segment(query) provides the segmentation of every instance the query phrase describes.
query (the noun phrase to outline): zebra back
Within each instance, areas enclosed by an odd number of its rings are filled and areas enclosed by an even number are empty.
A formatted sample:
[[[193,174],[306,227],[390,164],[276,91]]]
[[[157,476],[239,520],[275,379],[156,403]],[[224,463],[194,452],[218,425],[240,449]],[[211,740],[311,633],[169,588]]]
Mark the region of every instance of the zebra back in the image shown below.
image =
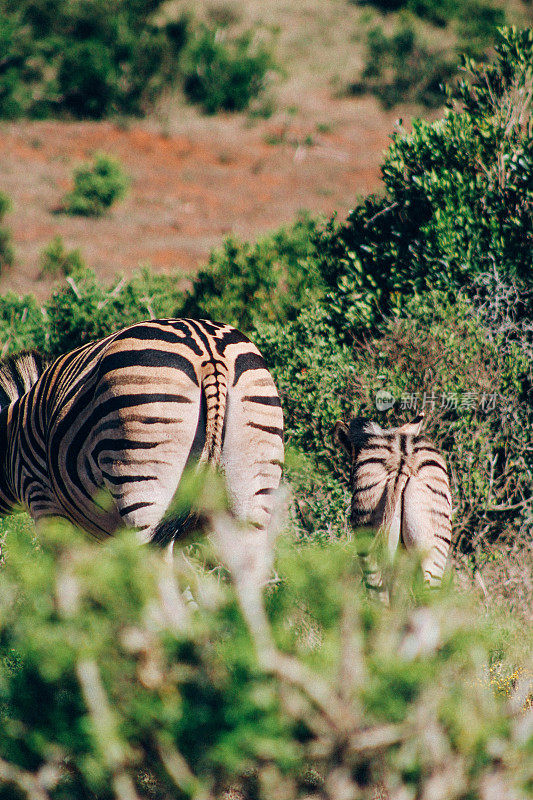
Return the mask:
[[[47,366],[45,358],[36,350],[18,352],[0,362],[0,410],[21,397],[29,391],[43,373]]]
[[[419,431],[423,421],[421,416],[397,429],[383,431],[378,424],[359,418],[352,419],[349,427],[337,422],[336,437],[351,454],[351,486],[352,492],[351,523],[354,528],[367,526],[385,531],[389,555],[392,558],[400,541],[408,550],[412,549],[421,553],[425,580],[431,584],[438,582],[442,576],[451,539],[451,497],[446,462],[433,443]]]

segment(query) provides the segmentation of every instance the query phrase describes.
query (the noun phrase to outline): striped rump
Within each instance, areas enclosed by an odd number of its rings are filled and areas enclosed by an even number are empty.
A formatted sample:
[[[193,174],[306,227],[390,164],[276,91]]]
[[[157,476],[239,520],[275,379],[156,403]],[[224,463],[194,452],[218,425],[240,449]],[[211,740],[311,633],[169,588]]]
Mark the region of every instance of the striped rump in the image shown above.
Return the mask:
[[[335,437],[348,453],[351,460],[351,523],[354,528],[368,527],[385,532],[389,555],[392,559],[400,541],[409,550],[415,550],[421,554],[424,578],[431,586],[439,583],[444,571],[451,538],[451,495],[445,460],[436,448],[420,431],[423,419],[422,414],[412,422],[392,430],[383,430],[376,423],[360,418],[353,418],[348,425],[338,421],[335,427]]]
[[[25,505],[36,520],[49,516],[64,516],[101,540],[122,526],[136,528],[142,541],[155,540],[164,545],[183,533],[183,520],[164,518],[187,465],[204,462],[218,466],[225,476],[229,496],[235,516],[264,531],[270,517],[273,493],[279,485],[283,458],[283,419],[280,401],[271,376],[257,348],[242,334],[230,326],[206,321],[170,319],[148,321],[134,325],[58,358],[45,370],[36,355],[26,354],[0,366],[0,396],[10,403],[0,412],[0,512],[7,513],[17,504]]]

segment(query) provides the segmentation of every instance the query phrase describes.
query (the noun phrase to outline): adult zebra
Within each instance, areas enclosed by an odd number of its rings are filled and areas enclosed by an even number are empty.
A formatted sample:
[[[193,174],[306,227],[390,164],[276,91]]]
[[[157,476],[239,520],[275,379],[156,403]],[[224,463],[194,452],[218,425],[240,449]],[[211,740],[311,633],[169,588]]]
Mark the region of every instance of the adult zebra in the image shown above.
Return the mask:
[[[165,518],[186,466],[203,461],[218,466],[225,475],[231,508],[237,517],[264,532],[271,513],[274,492],[280,483],[283,456],[283,416],[276,388],[259,350],[241,333],[231,326],[202,320],[172,319],[147,321],[133,325],[96,342],[86,344],[45,366],[38,354],[26,353],[10,358],[0,366],[0,514],[6,515],[17,505],[25,506],[35,520],[60,515],[102,540],[123,526],[136,529],[142,542],[153,541],[165,546],[185,531],[187,520]]]
[[[392,559],[400,542],[409,550],[419,552],[425,583],[438,586],[442,578],[450,545],[452,512],[449,479],[445,460],[432,442],[421,433],[423,413],[412,421],[396,429],[384,430],[376,423],[357,417],[351,419],[348,425],[341,421],[336,422],[334,434],[337,441],[349,454],[351,465],[351,485],[352,495],[350,519],[353,528],[370,527],[384,532],[389,558]],[[362,560],[367,586],[378,591],[385,601],[389,594],[383,584],[381,570],[372,556]]]

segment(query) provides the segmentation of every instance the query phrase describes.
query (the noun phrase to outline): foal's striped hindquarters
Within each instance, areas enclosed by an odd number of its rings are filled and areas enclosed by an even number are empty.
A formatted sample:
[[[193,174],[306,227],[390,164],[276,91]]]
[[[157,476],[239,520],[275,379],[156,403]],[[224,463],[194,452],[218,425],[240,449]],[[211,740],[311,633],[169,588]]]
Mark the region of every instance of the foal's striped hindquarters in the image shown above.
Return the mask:
[[[46,366],[37,353],[22,353],[0,364],[0,513],[6,515],[17,505],[25,506],[35,520],[56,516],[65,517],[100,540],[124,526],[138,530],[141,541],[154,541],[165,546],[184,533],[184,519],[166,516],[186,467],[203,463],[217,466],[224,476],[233,515],[262,532],[266,530],[281,475],[283,456],[283,417],[277,389],[259,351],[243,334],[228,325],[185,319],[145,321],[74,350]]]
[[[335,428],[335,437],[348,453],[351,461],[351,485],[352,495],[350,519],[354,529],[367,527],[384,532],[391,560],[400,542],[409,550],[416,550],[420,556],[425,581],[431,585],[439,584],[444,571],[451,538],[451,498],[446,462],[435,446],[420,431],[423,419],[421,415],[411,422],[392,430],[383,430],[376,423],[360,418],[353,418],[348,425],[337,421]],[[379,591],[383,590],[380,570],[375,566],[367,570],[367,584]]]

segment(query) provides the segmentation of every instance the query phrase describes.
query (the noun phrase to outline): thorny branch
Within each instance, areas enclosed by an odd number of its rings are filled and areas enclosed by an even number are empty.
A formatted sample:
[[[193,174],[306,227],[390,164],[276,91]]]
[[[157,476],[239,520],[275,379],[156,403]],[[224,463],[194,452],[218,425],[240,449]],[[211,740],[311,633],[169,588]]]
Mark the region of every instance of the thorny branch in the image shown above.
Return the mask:
[[[31,800],[50,800],[50,796],[40,782],[37,776],[3,760],[5,759],[0,759],[0,784],[10,784],[16,787]]]
[[[133,781],[127,770],[127,761],[128,755],[115,730],[115,722],[100,676],[99,670],[96,662],[91,659],[85,659],[78,662],[76,666],[76,672],[89,713],[97,741],[101,749],[105,761],[112,774],[112,783],[115,796],[118,800],[139,800]]]

